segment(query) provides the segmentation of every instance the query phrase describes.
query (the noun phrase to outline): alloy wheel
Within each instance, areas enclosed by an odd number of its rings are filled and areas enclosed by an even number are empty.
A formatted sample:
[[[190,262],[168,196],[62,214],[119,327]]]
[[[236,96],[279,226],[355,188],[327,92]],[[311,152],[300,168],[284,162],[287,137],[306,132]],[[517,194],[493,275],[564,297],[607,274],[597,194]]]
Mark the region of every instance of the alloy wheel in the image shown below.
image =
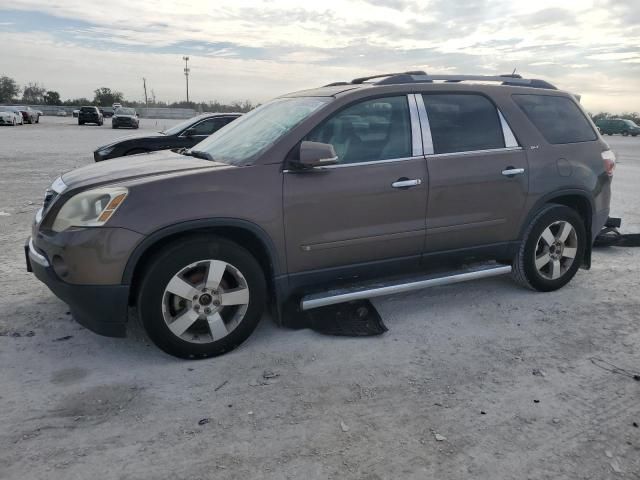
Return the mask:
[[[563,276],[572,266],[578,250],[578,238],[577,233],[573,225],[567,221],[556,221],[544,229],[537,241],[535,255],[535,266],[539,274],[544,278],[550,280],[556,280]]]
[[[174,335],[187,342],[202,344],[217,341],[229,335],[243,320],[249,304],[250,294],[246,279],[239,269],[224,261],[211,259],[195,262],[185,267],[173,276],[166,286],[162,301],[162,310],[165,323]]]

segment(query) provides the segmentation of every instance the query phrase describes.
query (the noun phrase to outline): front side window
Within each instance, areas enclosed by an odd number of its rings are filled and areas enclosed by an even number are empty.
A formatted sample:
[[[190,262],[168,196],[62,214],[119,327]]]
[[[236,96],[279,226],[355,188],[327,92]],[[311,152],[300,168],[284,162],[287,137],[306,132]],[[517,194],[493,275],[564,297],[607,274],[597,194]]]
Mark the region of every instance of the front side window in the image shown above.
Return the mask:
[[[517,104],[550,144],[564,144],[591,141],[596,140],[596,135],[586,117],[574,102],[569,97],[547,95],[529,94],[517,94],[512,97]]]
[[[494,104],[484,96],[473,94],[424,94],[423,98],[429,121],[435,154],[465,152],[501,148],[505,147],[503,132],[497,110]]]
[[[202,135],[206,136],[210,135],[221,128],[222,126],[226,125],[227,122],[225,118],[210,118],[199,123],[192,128],[193,134],[196,135]]]
[[[406,96],[395,96],[364,101],[346,108],[333,115],[318,126],[304,140],[332,144],[337,154],[339,164],[354,163],[410,157],[412,153],[412,144],[409,108]]]

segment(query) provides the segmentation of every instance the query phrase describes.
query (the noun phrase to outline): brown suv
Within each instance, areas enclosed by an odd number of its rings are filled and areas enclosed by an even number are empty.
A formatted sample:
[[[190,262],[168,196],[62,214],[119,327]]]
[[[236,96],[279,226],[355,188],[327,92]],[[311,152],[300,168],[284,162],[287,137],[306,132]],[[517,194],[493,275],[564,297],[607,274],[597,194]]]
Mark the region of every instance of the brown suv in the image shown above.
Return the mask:
[[[230,351],[250,335],[269,303],[279,324],[295,324],[295,310],[509,272],[523,285],[543,292],[565,286],[581,266],[589,269],[592,241],[607,220],[615,158],[573,96],[557,90],[547,82],[511,76],[431,76],[418,71],[357,79],[278,97],[224,127],[188,151],[151,153],[87,166],[62,175],[47,191],[43,208],[38,214],[26,248],[28,266],[54,293],[70,305],[76,320],[95,332],[112,336],[125,336],[128,306],[134,305],[149,336],[163,350],[179,357],[205,357]],[[443,274],[443,266],[468,265]],[[479,268],[468,268],[470,262],[490,261]]]

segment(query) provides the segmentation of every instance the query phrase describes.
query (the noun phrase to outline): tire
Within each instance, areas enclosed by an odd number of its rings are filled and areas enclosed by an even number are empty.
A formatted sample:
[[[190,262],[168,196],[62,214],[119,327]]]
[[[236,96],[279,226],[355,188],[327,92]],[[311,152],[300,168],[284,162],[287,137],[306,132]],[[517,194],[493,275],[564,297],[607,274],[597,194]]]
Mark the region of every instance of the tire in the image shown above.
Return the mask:
[[[161,349],[171,355],[181,358],[199,359],[221,355],[234,349],[247,339],[256,327],[264,311],[266,299],[266,284],[264,274],[257,260],[244,248],[224,238],[205,235],[198,235],[177,240],[156,253],[149,261],[142,277],[137,301],[139,317],[150,339]],[[219,282],[209,275],[211,267],[216,272],[221,272]],[[205,290],[207,277],[212,280],[211,287]],[[225,301],[238,303],[221,306]],[[170,291],[179,291],[180,295]]]
[[[624,132],[623,130],[622,135],[626,137],[627,136],[629,135],[629,132],[625,131]]]
[[[84,125],[84,122],[80,122],[79,120],[78,125]]]
[[[632,135],[631,133],[632,137],[636,137],[638,134],[637,133],[633,133]]]
[[[534,290],[545,292],[557,290],[567,284],[576,274],[584,257],[587,241],[587,236],[583,219],[576,211],[563,205],[549,204],[542,209],[533,219],[527,229],[512,265],[514,279],[521,285]],[[567,233],[566,241],[561,241],[563,230],[567,224],[573,229]]]
[[[112,121],[112,129],[117,129],[118,128],[117,125],[115,125]]]

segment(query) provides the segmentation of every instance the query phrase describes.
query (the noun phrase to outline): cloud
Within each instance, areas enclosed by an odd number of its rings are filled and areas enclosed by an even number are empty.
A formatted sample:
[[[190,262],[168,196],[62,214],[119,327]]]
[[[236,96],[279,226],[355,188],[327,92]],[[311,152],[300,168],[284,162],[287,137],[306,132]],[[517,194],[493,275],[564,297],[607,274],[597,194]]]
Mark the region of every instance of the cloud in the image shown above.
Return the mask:
[[[516,67],[519,72],[547,79],[558,86],[586,94],[583,99],[595,105],[624,102],[625,108],[640,109],[640,30],[639,9],[628,8],[633,2],[618,0],[565,0],[559,8],[557,0],[518,1],[514,0],[329,0],[302,3],[296,0],[238,0],[223,5],[203,0],[176,2],[149,0],[111,0],[107,3],[91,0],[12,0],[11,9],[1,10],[0,44],[3,73],[13,76],[21,83],[39,80],[71,97],[87,95],[99,85],[114,86],[132,98],[140,98],[139,78],[145,76],[164,100],[180,99],[183,87],[181,55],[191,55],[193,99],[249,99],[259,101],[293,90],[385,71],[417,70],[464,73],[509,73]],[[586,82],[589,75],[603,79],[600,84]]]

